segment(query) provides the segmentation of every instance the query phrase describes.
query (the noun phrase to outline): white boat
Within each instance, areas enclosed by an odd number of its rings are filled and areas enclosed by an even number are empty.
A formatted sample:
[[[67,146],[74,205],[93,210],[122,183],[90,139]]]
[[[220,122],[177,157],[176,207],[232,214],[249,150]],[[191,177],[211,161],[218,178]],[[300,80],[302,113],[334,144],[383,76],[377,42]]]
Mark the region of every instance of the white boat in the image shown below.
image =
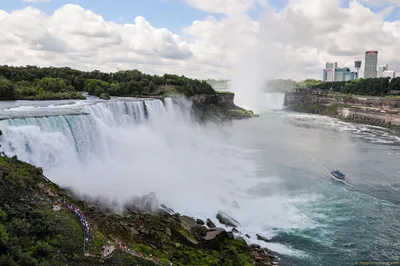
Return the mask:
[[[345,175],[339,171],[337,170],[333,171],[330,172],[332,178],[337,181],[344,182],[345,180]]]

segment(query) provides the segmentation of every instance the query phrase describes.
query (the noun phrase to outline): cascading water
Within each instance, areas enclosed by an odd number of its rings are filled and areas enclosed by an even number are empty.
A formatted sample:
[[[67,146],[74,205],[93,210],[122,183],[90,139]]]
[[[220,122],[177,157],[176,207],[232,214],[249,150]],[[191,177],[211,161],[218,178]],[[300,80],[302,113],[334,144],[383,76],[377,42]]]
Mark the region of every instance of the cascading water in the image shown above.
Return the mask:
[[[307,223],[307,218],[302,216],[287,197],[279,195],[272,196],[270,199],[249,197],[248,192],[260,182],[254,177],[258,167],[248,158],[255,152],[231,145],[223,128],[212,124],[201,126],[190,118],[190,105],[183,101],[177,105],[167,98],[162,100],[116,100],[85,104],[81,102],[72,104],[81,108],[81,114],[40,117],[18,118],[0,121],[0,128],[3,133],[0,143],[6,155],[16,155],[21,159],[44,168],[45,175],[61,186],[73,187],[77,192],[94,197],[99,195],[112,199],[121,205],[134,196],[141,196],[154,192],[159,202],[187,215],[202,218],[212,218],[216,223],[215,216],[221,210],[238,220],[241,225],[240,231],[252,235],[252,242],[264,227],[303,227],[302,223]],[[269,214],[268,218],[261,218],[259,210],[268,209]],[[300,217],[301,224],[292,221],[293,217]],[[36,108],[20,107],[22,111]],[[274,232],[263,232],[267,236],[271,236]],[[13,112],[17,111],[19,107],[13,107]],[[69,109],[64,106],[59,106],[60,109]],[[44,110],[48,107],[40,107]]]
[[[274,92],[268,92],[270,93],[265,93],[265,98],[266,108],[270,110],[282,110],[284,107],[285,94],[284,93]]]

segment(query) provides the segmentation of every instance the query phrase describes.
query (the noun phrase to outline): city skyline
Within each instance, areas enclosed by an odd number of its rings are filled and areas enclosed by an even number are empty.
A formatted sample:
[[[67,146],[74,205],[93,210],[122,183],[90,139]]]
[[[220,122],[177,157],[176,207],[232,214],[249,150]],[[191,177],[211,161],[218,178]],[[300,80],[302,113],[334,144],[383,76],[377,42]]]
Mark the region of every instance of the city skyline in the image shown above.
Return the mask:
[[[323,74],[322,81],[326,82],[329,81],[344,81],[353,80],[361,77],[359,74],[359,70],[362,69],[362,64],[364,68],[364,73],[363,78],[374,78],[385,77],[394,78],[398,76],[395,70],[390,70],[388,64],[379,64],[379,51],[374,50],[370,50],[365,52],[365,57],[364,61],[359,60],[354,61],[353,68],[356,71],[351,71],[351,68],[346,66],[338,69],[338,62],[330,63],[332,62],[327,62],[325,67],[323,70]]]

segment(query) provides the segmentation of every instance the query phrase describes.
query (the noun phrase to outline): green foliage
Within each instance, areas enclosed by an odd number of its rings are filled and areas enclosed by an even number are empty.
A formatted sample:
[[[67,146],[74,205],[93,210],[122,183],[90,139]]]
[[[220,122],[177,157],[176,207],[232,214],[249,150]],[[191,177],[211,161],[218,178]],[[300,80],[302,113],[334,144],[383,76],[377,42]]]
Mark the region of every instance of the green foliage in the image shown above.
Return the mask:
[[[370,78],[368,79],[359,79],[351,81],[335,82],[329,82],[309,81],[311,80],[305,81],[299,85],[300,88],[317,89],[329,91],[338,92],[345,94],[359,95],[378,96],[383,96],[388,94],[392,90],[400,90],[400,79],[398,78],[391,79],[387,78]],[[303,85],[307,83],[307,86]]]
[[[109,98],[105,95],[118,96],[138,96],[161,95],[171,92],[171,86],[175,92],[190,96],[197,94],[214,94],[215,92],[207,82],[176,75],[172,75],[166,74],[162,76],[154,76],[143,73],[137,70],[121,71],[114,73],[103,73],[97,70],[90,72],[85,72],[68,68],[40,68],[33,66],[20,67],[0,66],[0,100],[10,100],[19,99],[30,100],[81,99],[86,98],[78,92],[87,91],[89,94],[104,98]]]
[[[105,100],[110,100],[111,98],[107,92],[105,92],[101,94],[99,98]]]

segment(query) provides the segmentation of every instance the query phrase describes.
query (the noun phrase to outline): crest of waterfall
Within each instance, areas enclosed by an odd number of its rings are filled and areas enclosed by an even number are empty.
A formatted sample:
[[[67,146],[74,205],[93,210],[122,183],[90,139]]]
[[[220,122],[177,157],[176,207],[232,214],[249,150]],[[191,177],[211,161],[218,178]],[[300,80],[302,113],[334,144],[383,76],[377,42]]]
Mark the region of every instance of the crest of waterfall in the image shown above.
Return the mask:
[[[5,153],[10,156],[17,155],[20,159],[47,169],[52,167],[65,160],[86,160],[90,155],[103,156],[109,154],[109,147],[115,139],[114,130],[119,127],[133,126],[143,124],[147,120],[153,121],[159,119],[166,119],[173,116],[174,111],[171,99],[167,99],[167,104],[165,107],[161,100],[109,101],[83,106],[83,113],[78,115],[65,115],[34,117],[8,119],[0,121],[0,128],[4,135],[0,142]]]

